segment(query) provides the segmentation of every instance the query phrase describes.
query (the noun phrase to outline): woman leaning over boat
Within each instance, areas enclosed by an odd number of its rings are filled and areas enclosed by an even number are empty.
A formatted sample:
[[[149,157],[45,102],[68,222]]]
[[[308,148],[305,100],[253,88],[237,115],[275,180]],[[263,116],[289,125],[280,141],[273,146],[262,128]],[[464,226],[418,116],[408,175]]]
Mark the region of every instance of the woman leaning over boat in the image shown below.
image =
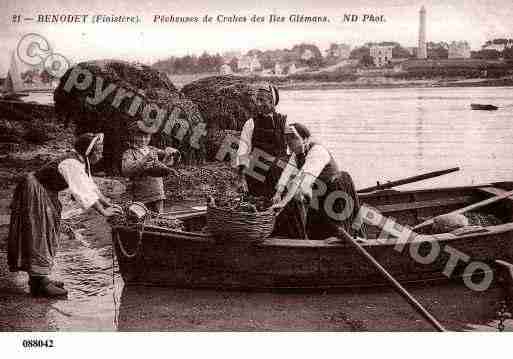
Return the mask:
[[[304,198],[308,203],[307,211],[306,230],[309,239],[320,240],[332,237],[339,237],[341,227],[354,236],[366,237],[365,226],[360,224],[356,226],[360,207],[359,201],[352,178],[347,172],[341,171],[330,152],[322,145],[311,140],[311,134],[307,127],[298,123],[294,123],[286,127],[285,136],[289,147],[293,153],[278,182],[278,189],[273,199],[275,209],[280,210],[294,197]]]
[[[11,216],[8,240],[8,261],[10,271],[26,271],[29,275],[30,292],[33,296],[54,297],[66,296],[67,292],[62,282],[50,280],[49,277],[58,245],[59,229],[61,214],[61,205],[58,199],[58,192],[69,188],[75,199],[85,209],[92,207],[105,216],[111,216],[119,212],[120,208],[112,204],[109,199],[102,195],[91,176],[90,166],[100,160],[103,152],[103,134],[86,133],[81,135],[76,139],[74,151],[70,151],[59,158],[46,164],[41,168],[24,176],[19,182],[15,190],[11,206]]]

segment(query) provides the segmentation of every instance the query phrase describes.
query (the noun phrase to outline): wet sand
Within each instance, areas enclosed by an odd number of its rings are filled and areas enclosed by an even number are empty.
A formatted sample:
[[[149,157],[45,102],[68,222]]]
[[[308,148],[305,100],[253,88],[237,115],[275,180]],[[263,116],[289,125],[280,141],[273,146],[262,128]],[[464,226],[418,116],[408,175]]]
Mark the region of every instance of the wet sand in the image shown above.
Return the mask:
[[[70,293],[68,300],[51,300],[29,297],[26,273],[9,273],[6,267],[5,238],[9,227],[3,223],[0,227],[0,331],[251,331],[429,331],[433,330],[401,297],[388,288],[350,289],[333,293],[305,292],[247,292],[177,289],[156,287],[124,286],[112,254],[109,228],[104,219],[90,211],[82,217],[81,222],[85,228],[76,239],[63,235],[55,269],[55,277],[64,280]],[[440,285],[409,287],[414,296],[449,329],[458,331],[473,330],[497,331],[496,313],[498,302],[502,297],[501,289],[494,287],[485,292],[473,292],[462,285],[446,284]],[[513,330],[510,320],[506,328]]]

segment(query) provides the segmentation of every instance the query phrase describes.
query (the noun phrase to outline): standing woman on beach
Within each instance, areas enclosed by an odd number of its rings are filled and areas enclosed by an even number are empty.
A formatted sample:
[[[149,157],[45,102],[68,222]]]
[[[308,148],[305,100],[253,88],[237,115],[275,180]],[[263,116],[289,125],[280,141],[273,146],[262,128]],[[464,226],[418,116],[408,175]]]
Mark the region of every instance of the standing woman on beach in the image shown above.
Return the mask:
[[[30,291],[33,296],[54,297],[65,297],[67,293],[62,282],[50,280],[49,276],[57,250],[61,213],[61,205],[58,199],[58,192],[69,188],[75,199],[85,209],[92,207],[105,216],[111,216],[119,212],[120,208],[114,205],[101,193],[91,177],[91,164],[97,163],[101,158],[103,150],[103,134],[84,133],[77,138],[75,144],[75,150],[67,153],[39,169],[24,176],[19,182],[15,190],[11,206],[11,216],[8,240],[8,262],[10,271],[26,271],[29,276]]]

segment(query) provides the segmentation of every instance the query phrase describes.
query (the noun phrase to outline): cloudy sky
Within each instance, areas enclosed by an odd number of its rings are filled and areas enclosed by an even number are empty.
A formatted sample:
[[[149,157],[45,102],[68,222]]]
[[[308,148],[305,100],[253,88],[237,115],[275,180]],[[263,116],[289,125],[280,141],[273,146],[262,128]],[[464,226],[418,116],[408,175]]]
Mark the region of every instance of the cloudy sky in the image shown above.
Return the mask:
[[[343,0],[219,0],[215,1],[195,0],[157,0],[153,1],[133,0],[47,0],[37,4],[35,0],[0,0],[0,76],[4,74],[8,66],[10,53],[24,34],[35,32],[47,38],[54,51],[64,55],[73,62],[98,58],[118,58],[149,63],[171,55],[198,54],[205,50],[212,53],[236,49],[247,50],[251,49],[288,48],[300,42],[316,43],[321,49],[327,48],[331,42],[344,42],[354,46],[370,41],[398,41],[404,46],[415,46],[417,41],[419,8],[424,5],[427,11],[427,41],[467,40],[473,49],[478,49],[486,40],[501,37],[513,38],[513,0],[361,0],[357,1]],[[331,19],[329,24],[192,24],[153,24],[153,15],[198,16],[236,15],[247,16],[254,14],[268,17],[272,12],[287,17],[292,14],[327,16]],[[12,17],[16,14],[37,18],[39,14],[139,15],[143,21],[137,25],[89,24],[41,24],[33,23],[12,24]],[[383,14],[387,22],[378,24],[362,23],[342,23],[343,14]]]

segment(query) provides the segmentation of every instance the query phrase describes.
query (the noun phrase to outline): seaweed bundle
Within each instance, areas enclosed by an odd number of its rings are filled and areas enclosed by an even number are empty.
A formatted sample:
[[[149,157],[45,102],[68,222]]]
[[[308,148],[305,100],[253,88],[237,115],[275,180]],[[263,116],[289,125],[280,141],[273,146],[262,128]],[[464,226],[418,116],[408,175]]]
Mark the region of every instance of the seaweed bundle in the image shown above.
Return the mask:
[[[269,87],[269,83],[249,78],[228,75],[226,76],[215,76],[203,78],[186,85],[181,90],[183,94],[197,105],[208,127],[207,145],[207,158],[212,161],[216,152],[224,137],[228,134],[239,134],[235,131],[241,131],[244,124],[249,118],[255,118],[258,112],[258,104],[256,98],[256,94],[258,90],[263,89],[267,90]],[[271,92],[264,92],[271,100]]]
[[[253,117],[257,114],[257,105],[255,95],[257,89],[264,88],[268,88],[269,84],[264,82],[255,82],[249,79],[243,77],[229,76],[213,76],[200,79],[184,86],[182,89],[182,93],[197,104],[203,116],[208,124],[209,128],[225,129],[232,130],[241,130],[246,120]]]
[[[128,127],[133,121],[159,119],[153,122],[159,128],[155,129],[159,134],[179,114],[188,123],[187,134],[183,139],[187,139],[196,124],[202,122],[201,114],[195,105],[181,95],[165,74],[155,70],[148,66],[116,60],[100,60],[80,63],[69,69],[61,79],[54,95],[56,113],[67,123],[74,122],[77,134],[88,132],[103,132],[105,136],[103,168],[110,174],[116,174],[120,172],[122,154],[128,143]],[[177,146],[182,150],[184,162],[200,157],[204,149],[194,149],[187,145]],[[161,144],[161,138],[167,138],[167,133],[154,140],[155,145]]]

